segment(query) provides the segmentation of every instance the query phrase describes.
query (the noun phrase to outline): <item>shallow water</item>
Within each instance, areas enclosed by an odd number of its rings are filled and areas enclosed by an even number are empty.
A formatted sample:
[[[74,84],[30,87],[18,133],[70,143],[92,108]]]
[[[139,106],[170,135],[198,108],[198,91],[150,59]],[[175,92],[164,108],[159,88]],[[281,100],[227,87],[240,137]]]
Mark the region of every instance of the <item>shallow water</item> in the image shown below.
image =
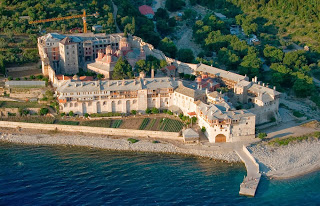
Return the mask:
[[[238,195],[240,183],[246,173],[244,165],[217,162],[212,160],[172,155],[108,151],[76,147],[30,146],[2,143],[0,147],[0,205],[143,205],[248,205],[320,205],[320,172],[316,172],[303,177],[290,180],[270,180],[266,178],[262,178],[255,198],[242,197]]]

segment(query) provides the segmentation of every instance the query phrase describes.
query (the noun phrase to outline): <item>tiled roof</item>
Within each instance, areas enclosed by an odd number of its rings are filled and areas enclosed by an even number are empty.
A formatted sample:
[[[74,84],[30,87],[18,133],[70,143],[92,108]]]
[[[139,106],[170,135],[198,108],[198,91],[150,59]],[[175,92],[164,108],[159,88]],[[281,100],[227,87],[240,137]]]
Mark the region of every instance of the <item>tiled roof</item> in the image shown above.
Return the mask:
[[[154,79],[152,78],[138,79],[116,80],[87,81],[86,82],[80,81],[75,81],[67,82],[59,87],[57,90],[62,93],[77,92],[82,92],[105,91],[135,91],[143,89],[147,89],[154,90],[162,88],[176,88],[178,85],[177,81],[167,77],[162,78],[158,78]]]
[[[139,10],[142,15],[152,14],[153,16],[155,14],[152,8],[152,7],[145,5],[143,5],[139,7]]]

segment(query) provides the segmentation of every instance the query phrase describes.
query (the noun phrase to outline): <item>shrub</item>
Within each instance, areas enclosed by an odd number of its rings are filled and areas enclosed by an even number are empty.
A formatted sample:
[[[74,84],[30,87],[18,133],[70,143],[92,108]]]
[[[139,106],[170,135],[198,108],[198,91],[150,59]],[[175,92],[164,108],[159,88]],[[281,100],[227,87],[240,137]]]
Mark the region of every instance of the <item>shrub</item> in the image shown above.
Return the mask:
[[[153,113],[151,114],[158,114],[159,112],[160,111],[156,108],[152,108],[151,112]]]
[[[10,76],[8,78],[9,81],[13,80],[13,78],[14,77]]]
[[[35,77],[39,80],[43,79],[43,75],[38,75]]]
[[[197,119],[197,117],[192,117],[191,119],[192,123],[196,123]]]
[[[41,108],[40,111],[40,115],[44,115],[48,114],[49,110],[48,108]]]
[[[152,113],[150,112],[152,111],[148,108],[144,111],[148,114]]]
[[[31,74],[30,79],[35,79],[36,78],[33,74],[32,76]]]
[[[24,77],[24,80],[28,80],[28,77]]]
[[[180,113],[179,116],[180,120],[181,119],[184,117],[183,113]]]
[[[131,110],[131,114],[134,115],[138,114],[137,113],[137,111],[135,110]]]
[[[116,116],[120,116],[123,114],[116,112],[109,112],[107,113],[98,113],[90,114],[90,117],[109,117]]]
[[[90,114],[86,113],[84,114],[85,118],[88,118],[90,116],[88,115]]]
[[[129,138],[128,141],[133,144],[139,141],[139,140],[131,138]]]
[[[173,115],[173,112],[169,110],[168,109],[167,114],[172,115]]]
[[[20,78],[17,78],[14,80],[19,81],[20,81]]]
[[[67,114],[64,112],[59,115],[62,117],[66,115]]]
[[[202,132],[204,133],[206,130],[207,129],[203,126],[201,129]]]
[[[71,111],[68,113],[70,117],[73,117],[74,116],[74,112],[72,111]]]
[[[155,140],[151,142],[155,144],[160,143],[160,141]]]
[[[304,116],[304,114],[299,112],[300,111],[295,111],[297,110],[293,111],[293,114],[294,116],[299,118]]]
[[[258,138],[263,139],[268,136],[267,135],[266,133],[259,133],[258,136]]]

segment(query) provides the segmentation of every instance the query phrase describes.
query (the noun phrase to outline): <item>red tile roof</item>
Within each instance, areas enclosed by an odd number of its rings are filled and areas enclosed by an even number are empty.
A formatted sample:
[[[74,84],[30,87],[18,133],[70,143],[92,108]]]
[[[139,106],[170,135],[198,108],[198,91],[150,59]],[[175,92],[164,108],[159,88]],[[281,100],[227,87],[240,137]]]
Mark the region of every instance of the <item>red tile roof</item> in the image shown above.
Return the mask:
[[[59,80],[63,80],[63,76],[64,76],[64,80],[69,80],[73,78],[71,76],[57,75],[56,74],[56,78]]]
[[[176,66],[172,65],[168,66],[167,65],[167,69],[171,71],[176,69]]]
[[[153,10],[150,6],[144,5],[143,5],[139,7],[139,10],[142,15],[152,14],[153,16],[155,14]]]
[[[196,116],[196,112],[189,112],[188,115],[191,116]]]
[[[94,81],[93,76],[81,76],[80,75],[79,80],[84,81],[93,81],[93,79]]]

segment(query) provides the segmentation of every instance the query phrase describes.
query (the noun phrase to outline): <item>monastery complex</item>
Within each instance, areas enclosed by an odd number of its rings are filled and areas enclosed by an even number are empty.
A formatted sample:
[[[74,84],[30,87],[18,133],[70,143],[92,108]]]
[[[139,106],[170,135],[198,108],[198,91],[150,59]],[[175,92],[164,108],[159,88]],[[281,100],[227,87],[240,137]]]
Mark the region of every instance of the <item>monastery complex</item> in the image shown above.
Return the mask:
[[[131,109],[143,114],[147,108],[169,109],[176,114],[182,113],[191,117],[196,116],[198,120],[198,126],[206,128],[205,134],[211,143],[220,142],[235,142],[255,138],[255,126],[272,121],[281,121],[278,113],[280,93],[254,78],[250,80],[248,77],[202,64],[187,64],[167,57],[160,51],[156,49],[151,45],[144,42],[138,37],[125,37],[121,34],[78,34],[73,36],[51,33],[38,38],[39,53],[41,57],[43,74],[48,76],[56,90],[61,112],[67,112],[72,111],[80,116],[86,113],[102,113],[111,112],[130,113]],[[138,60],[145,59],[148,54],[166,61],[171,70],[176,70],[165,76],[155,75],[153,70],[149,78],[142,72],[135,79],[112,80],[112,74],[115,63],[119,57],[126,58],[133,68]],[[80,77],[74,74],[79,73],[79,68],[92,71],[105,75],[105,79],[96,81],[88,77]],[[184,81],[173,75],[179,73],[192,74],[196,76],[195,81]],[[221,87],[228,88],[228,92],[224,93],[216,91]]]

